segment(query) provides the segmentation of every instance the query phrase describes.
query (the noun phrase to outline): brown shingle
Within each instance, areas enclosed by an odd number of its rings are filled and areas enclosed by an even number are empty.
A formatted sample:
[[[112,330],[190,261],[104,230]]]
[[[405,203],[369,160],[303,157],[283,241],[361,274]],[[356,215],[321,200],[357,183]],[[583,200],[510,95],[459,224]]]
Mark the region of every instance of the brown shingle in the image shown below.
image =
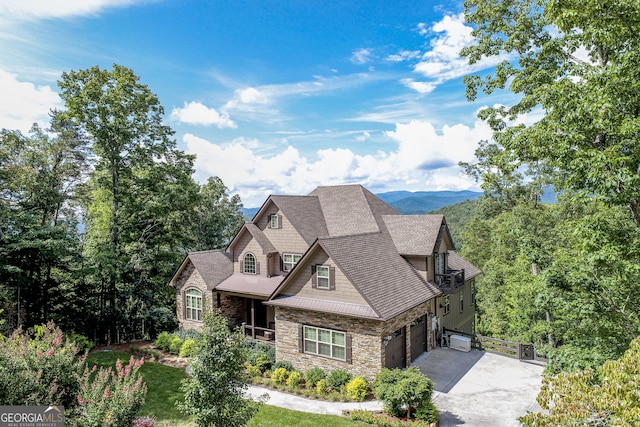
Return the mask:
[[[315,238],[328,236],[327,228],[318,197],[314,196],[271,196],[271,200],[275,203],[278,208],[302,237],[309,246],[317,239]]]
[[[471,263],[460,256],[457,252],[450,250],[448,253],[448,263],[450,268],[454,270],[465,270],[465,280],[470,279],[477,276],[483,272],[480,269]]]
[[[233,263],[230,255],[222,250],[211,250],[209,251],[201,251],[188,253],[187,257],[197,270],[205,282],[208,290],[212,290],[221,282],[233,273]]]
[[[215,289],[219,291],[248,295],[263,296],[265,297],[270,295],[275,290],[282,280],[284,276],[263,277],[265,276],[242,274],[233,274],[220,283]]]
[[[252,223],[245,223],[244,227],[246,228],[249,233],[253,236],[256,241],[260,246],[262,248],[263,254],[267,254],[277,252],[277,250],[261,229]]]
[[[440,229],[444,219],[443,215],[392,215],[382,217],[399,253],[403,255],[414,255],[429,256],[433,254]]]
[[[295,308],[297,309],[344,315],[360,318],[366,318],[379,319],[379,316],[367,305],[365,305],[318,299],[295,296],[279,296],[265,303],[267,305],[272,305],[282,307]]]

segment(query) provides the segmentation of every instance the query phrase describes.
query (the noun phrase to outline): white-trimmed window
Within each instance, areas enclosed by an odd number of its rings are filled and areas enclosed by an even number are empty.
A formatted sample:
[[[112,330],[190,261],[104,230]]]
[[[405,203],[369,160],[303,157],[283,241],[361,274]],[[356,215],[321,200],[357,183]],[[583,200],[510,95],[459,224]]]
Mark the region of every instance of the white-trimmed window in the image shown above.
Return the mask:
[[[316,268],[316,275],[317,285],[316,285],[318,289],[330,289],[330,269],[328,266],[318,265]]]
[[[255,256],[251,253],[246,253],[243,259],[242,273],[246,274],[256,274],[256,260]]]
[[[275,214],[271,214],[269,218],[270,222],[270,228],[275,229],[281,228],[280,227],[280,219],[279,215]]]
[[[460,312],[462,313],[464,310],[464,290],[461,290],[459,293],[459,302]]]
[[[285,253],[284,255],[283,253],[283,271],[291,271],[301,258],[302,255],[298,254],[289,254]]]
[[[199,290],[193,289],[188,289],[185,293],[185,318],[189,320],[202,321],[202,294]]]
[[[308,326],[304,326],[304,352],[328,357],[340,360],[346,360],[347,356],[347,352],[346,333],[332,330]]]
[[[450,309],[450,295],[445,295],[443,298],[443,314],[446,315],[449,313]]]

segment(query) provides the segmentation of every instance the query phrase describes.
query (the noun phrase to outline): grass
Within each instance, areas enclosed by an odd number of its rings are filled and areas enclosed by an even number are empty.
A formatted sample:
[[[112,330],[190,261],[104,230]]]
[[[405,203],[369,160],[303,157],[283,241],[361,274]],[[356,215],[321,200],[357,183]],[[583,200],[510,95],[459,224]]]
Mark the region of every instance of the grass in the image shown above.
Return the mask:
[[[184,369],[176,368],[152,362],[145,362],[140,371],[147,385],[148,390],[144,405],[140,412],[139,416],[149,416],[155,418],[158,426],[193,427],[196,423],[176,410],[175,402],[181,399],[180,383],[185,377]],[[267,405],[263,405],[248,425],[252,427],[272,427],[291,426],[310,427],[319,426],[326,427],[363,426],[363,424],[341,416],[313,414]],[[124,352],[111,351],[90,353],[87,359],[88,366],[109,367],[114,366],[118,358],[123,364],[128,362],[131,354]]]

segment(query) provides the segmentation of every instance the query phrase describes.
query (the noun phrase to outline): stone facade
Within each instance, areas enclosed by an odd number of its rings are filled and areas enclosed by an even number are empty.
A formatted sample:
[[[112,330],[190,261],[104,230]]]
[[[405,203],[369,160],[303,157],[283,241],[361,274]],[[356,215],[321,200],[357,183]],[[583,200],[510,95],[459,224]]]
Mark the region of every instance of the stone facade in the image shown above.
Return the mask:
[[[180,328],[202,330],[202,321],[198,321],[185,319],[185,301],[184,296],[187,289],[197,289],[202,293],[203,303],[203,307],[211,307],[211,295],[208,293],[206,284],[200,274],[195,268],[193,264],[190,261],[181,273],[176,282],[176,296],[177,316]]]
[[[384,337],[403,327],[406,327],[406,366],[410,364],[411,360],[410,335],[410,324],[421,316],[427,315],[427,349],[432,350],[434,341],[431,329],[431,318],[428,314],[432,309],[433,299],[413,308],[387,322],[353,318],[335,315],[297,310],[288,308],[276,307],[276,359],[290,362],[297,369],[305,371],[315,367],[321,368],[327,372],[340,368],[348,371],[354,375],[362,375],[372,380],[385,364],[385,347],[383,343]],[[300,353],[299,348],[299,325],[308,325],[346,332],[351,334],[351,363],[313,354]]]

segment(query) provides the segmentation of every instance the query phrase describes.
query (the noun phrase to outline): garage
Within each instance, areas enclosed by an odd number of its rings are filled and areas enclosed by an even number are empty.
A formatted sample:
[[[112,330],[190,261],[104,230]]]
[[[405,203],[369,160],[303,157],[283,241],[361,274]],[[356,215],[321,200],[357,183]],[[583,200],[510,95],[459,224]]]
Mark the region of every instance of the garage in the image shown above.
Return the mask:
[[[412,323],[410,329],[410,342],[411,360],[414,360],[426,350],[427,334],[426,324],[426,320],[425,316],[421,316]]]
[[[403,327],[392,334],[383,338],[383,342],[385,346],[385,367],[390,369],[397,368],[404,368],[406,365],[406,353],[405,328]]]

